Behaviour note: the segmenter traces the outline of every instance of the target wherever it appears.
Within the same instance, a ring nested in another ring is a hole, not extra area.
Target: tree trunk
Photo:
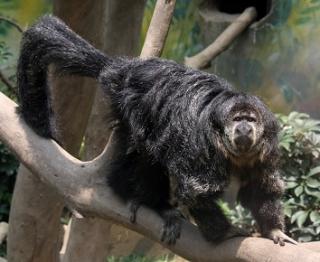
[[[64,262],[71,261],[102,261],[106,256],[111,255],[117,256],[126,255],[133,253],[140,253],[153,255],[158,255],[169,252],[159,245],[134,232],[99,218],[88,218],[82,219],[72,218],[70,233],[63,260]],[[139,43],[141,24],[143,15],[145,0],[128,0],[124,1],[108,0],[105,12],[105,36],[104,51],[110,55],[120,55],[137,56]],[[102,151],[109,137],[109,128],[110,110],[108,107],[108,101],[103,96],[102,91],[98,88],[86,135],[85,159],[91,159]]]
[[[8,240],[8,260],[12,262],[28,261],[51,262],[59,260],[59,251],[61,244],[61,233],[60,218],[63,207],[63,203],[56,193],[45,185],[25,168],[22,165],[19,170],[11,206]],[[56,115],[59,116],[58,123],[60,132],[58,137],[66,149],[71,153],[75,155],[78,153],[88,119],[95,91],[92,81],[70,77],[59,80],[53,80],[54,84],[57,88],[53,88],[53,96]],[[67,1],[59,0],[54,1],[54,14],[62,18],[76,31],[82,35],[98,47],[101,43],[100,37],[102,28],[99,27],[102,15],[102,8],[103,0],[90,1],[90,0],[83,1],[71,0]]]

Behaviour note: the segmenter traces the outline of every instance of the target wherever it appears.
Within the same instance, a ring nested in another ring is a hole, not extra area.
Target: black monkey
[[[258,98],[233,90],[229,84],[217,76],[183,66],[171,61],[155,58],[143,60],[136,58],[109,57],[97,50],[73,32],[60,20],[51,16],[46,16],[24,33],[18,67],[18,81],[20,105],[19,110],[28,124],[40,135],[47,138],[55,138],[55,130],[50,102],[50,90],[47,83],[48,65],[53,64],[57,72],[97,78],[106,95],[110,97],[115,118],[118,122],[118,131],[122,138],[122,157],[112,163],[115,172],[107,179],[110,186],[122,199],[131,203],[132,223],[135,219],[135,214],[140,205],[145,205],[157,211],[164,219],[165,223],[162,239],[169,244],[175,242],[180,233],[180,215],[171,200],[176,199],[178,205],[186,207],[208,241],[216,241],[239,234],[238,230],[231,226],[215,201],[221,196],[228,186],[233,177],[239,181],[239,199],[243,205],[251,210],[260,227],[263,236],[273,239],[283,245],[285,240],[291,241],[282,231],[284,226],[280,200],[283,190],[283,184],[280,180],[277,167],[278,157],[277,141],[278,125],[274,116]]]

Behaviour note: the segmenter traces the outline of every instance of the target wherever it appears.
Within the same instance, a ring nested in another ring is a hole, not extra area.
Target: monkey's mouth
[[[233,139],[230,139],[228,136],[224,136],[223,139],[226,149],[234,156],[238,156],[236,157],[250,153],[253,147],[254,147],[253,142],[253,141],[250,137],[246,136],[239,136]]]
[[[234,145],[236,149],[240,154],[245,153],[250,151],[253,145],[253,140],[248,136],[242,135],[234,138]]]

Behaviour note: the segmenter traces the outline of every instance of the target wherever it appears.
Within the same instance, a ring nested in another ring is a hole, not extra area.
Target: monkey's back
[[[119,118],[129,131],[130,139],[135,147],[142,149],[157,159],[169,158],[180,152],[184,158],[195,157],[198,151],[202,153],[207,133],[211,132],[210,119],[211,115],[215,108],[234,92],[229,84],[217,76],[182,66],[174,62],[155,58],[146,60],[134,59],[127,60],[123,59],[119,61],[113,69],[107,68],[101,73],[100,81],[104,89],[112,98],[114,108]]]

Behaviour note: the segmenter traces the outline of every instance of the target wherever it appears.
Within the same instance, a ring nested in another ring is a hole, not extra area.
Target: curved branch
[[[14,27],[21,33],[25,32],[24,31],[20,25],[12,20],[8,18],[1,16],[0,17],[0,21],[4,21]]]
[[[103,178],[107,175],[109,169],[107,164],[111,157],[116,157],[118,136],[114,133],[107,148],[101,156],[89,162],[81,162],[70,155],[65,151],[54,141],[41,138],[32,131],[16,111],[16,104],[0,92],[0,138],[34,174],[38,175],[43,181],[56,190],[65,200],[67,204],[85,215],[92,215],[111,220],[115,222],[140,233],[160,243],[160,238],[162,226],[162,219],[152,211],[142,207],[137,214],[137,221],[134,225],[129,220],[130,215],[129,208],[112,193],[111,189],[107,187]],[[300,245],[296,246],[288,244],[284,247],[274,245],[272,241],[260,238],[235,238],[214,246],[203,239],[196,226],[185,221],[182,230],[182,234],[176,245],[167,247],[172,251],[189,260],[196,261],[261,261],[266,258],[270,261],[316,261],[320,261],[320,254],[307,249]]]
[[[250,7],[245,9],[243,13],[232,23],[226,29],[215,41],[202,51],[194,56],[185,58],[185,65],[193,68],[200,69],[205,68],[210,62],[212,60],[221,53],[228,48],[233,41],[251,24],[255,21],[257,14],[255,7]]]

